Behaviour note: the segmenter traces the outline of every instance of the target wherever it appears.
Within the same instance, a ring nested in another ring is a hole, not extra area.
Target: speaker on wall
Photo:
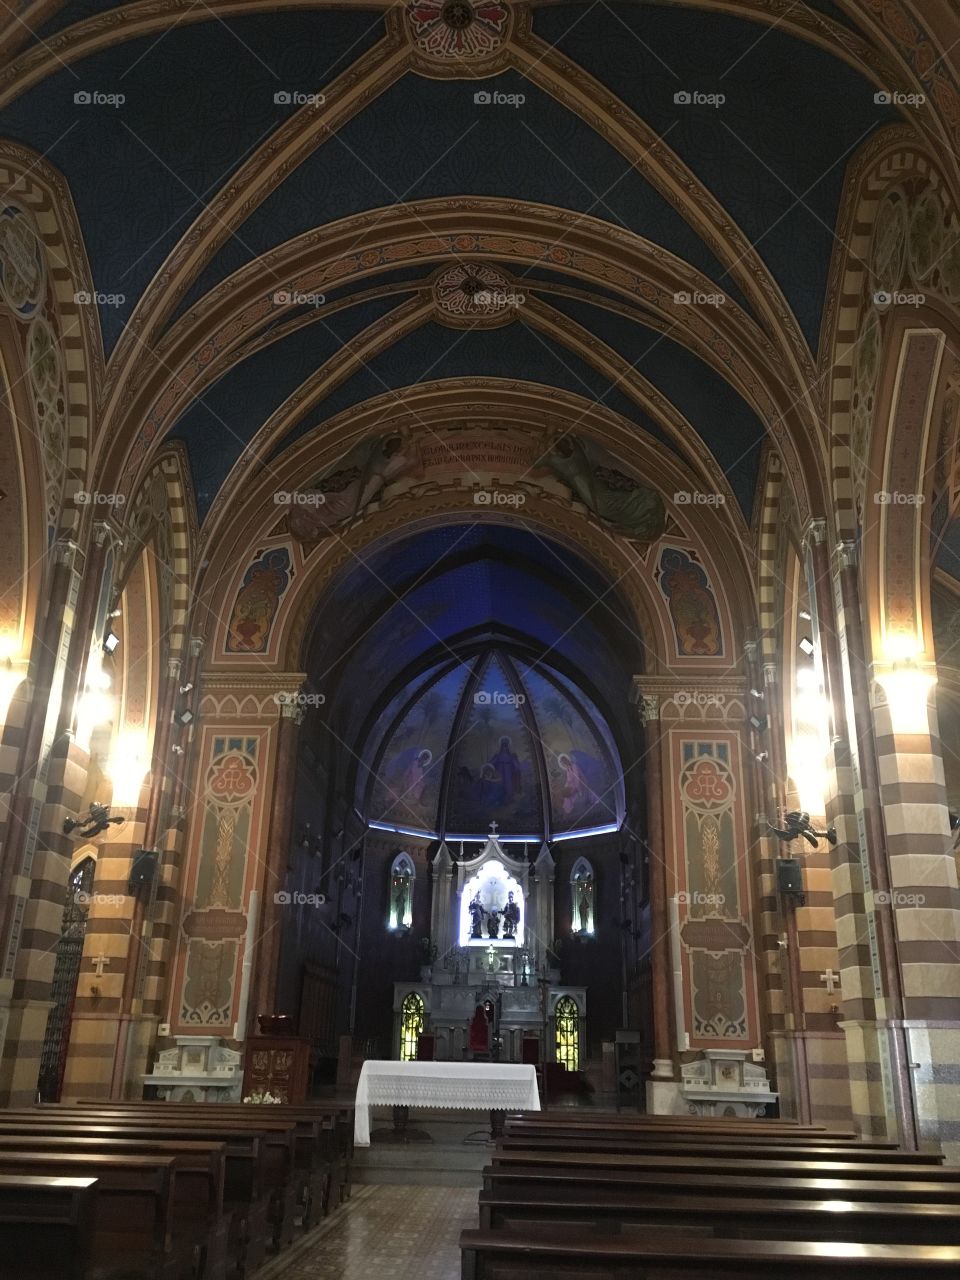
[[[159,855],[157,851],[140,849],[133,856],[128,886],[131,893],[135,892],[141,885],[151,884],[155,876],[159,860]]]
[[[784,895],[803,895],[804,889],[801,863],[795,858],[777,859],[777,880],[779,892]]]

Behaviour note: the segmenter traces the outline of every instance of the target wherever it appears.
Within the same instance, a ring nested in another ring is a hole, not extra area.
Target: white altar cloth
[[[395,1061],[369,1060],[363,1064],[357,1088],[355,1118],[355,1146],[370,1146],[370,1106],[392,1105],[445,1109],[482,1110],[541,1110],[535,1069],[532,1065],[470,1062]]]

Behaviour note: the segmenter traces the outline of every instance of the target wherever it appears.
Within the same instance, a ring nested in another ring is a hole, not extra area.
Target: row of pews
[[[0,1280],[242,1280],[350,1197],[353,1146],[353,1108],[319,1103],[256,1106],[137,1102],[47,1106],[0,1112]]]
[[[889,1141],[861,1140],[850,1131],[788,1122],[553,1112],[509,1116],[491,1163],[484,1169],[478,1228],[461,1233],[462,1280],[607,1280],[611,1277],[651,1280],[714,1280],[718,1276],[840,1280],[847,1275],[899,1280],[960,1276],[960,1169],[944,1167],[942,1154],[905,1152]]]

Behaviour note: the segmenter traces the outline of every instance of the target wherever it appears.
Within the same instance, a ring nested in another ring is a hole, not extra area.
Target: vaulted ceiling
[[[895,48],[882,46],[858,4],[536,3],[524,7],[472,0],[387,6],[376,3],[133,3],[34,0],[28,22],[6,32],[7,64],[0,77],[4,137],[30,148],[64,176],[75,205],[96,291],[105,358],[103,465],[129,478],[166,435],[182,440],[189,454],[201,520],[232,471],[262,463],[344,409],[427,380],[498,377],[561,388],[602,402],[682,458],[690,451],[651,404],[658,399],[696,432],[750,520],[764,439],[776,420],[786,421],[801,455],[818,431],[814,371],[840,195],[850,159],[874,133],[912,112],[877,99],[877,86],[907,74]],[[521,299],[501,326],[438,306],[438,273],[481,261]],[[301,406],[296,392],[311,378],[322,390]],[[932,114],[917,126],[936,132]]]

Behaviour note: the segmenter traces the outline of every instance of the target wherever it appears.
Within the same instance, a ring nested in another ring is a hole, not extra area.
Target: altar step
[[[407,1143],[373,1142],[369,1148],[356,1148],[353,1164],[353,1179],[359,1184],[396,1184],[474,1188],[480,1189],[482,1168],[490,1162],[493,1145],[484,1143],[482,1139],[489,1129],[489,1113],[410,1111],[409,1125],[413,1138],[418,1133],[427,1133],[432,1141],[413,1140]],[[377,1108],[371,1118],[371,1133],[392,1127],[392,1112]]]

